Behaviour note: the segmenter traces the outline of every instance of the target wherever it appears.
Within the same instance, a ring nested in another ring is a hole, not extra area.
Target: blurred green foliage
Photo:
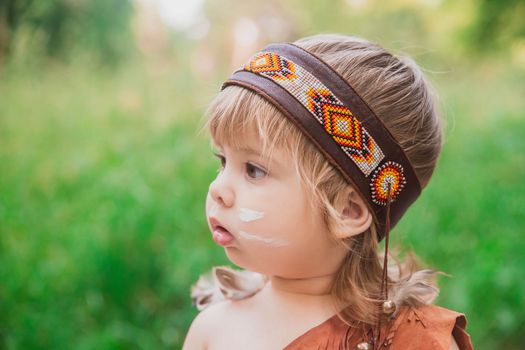
[[[521,0],[506,0],[502,1],[486,0],[478,0],[475,9],[475,17],[472,23],[465,32],[466,43],[476,51],[491,51],[497,49],[502,49],[520,39],[525,39],[525,23],[524,19],[525,11],[525,1]]]
[[[204,108],[230,71],[232,23],[239,17],[251,17],[264,24],[262,14],[282,15],[288,25],[282,33],[266,33],[265,41],[288,40],[319,32],[340,32],[360,35],[412,56],[424,67],[440,95],[442,111],[447,121],[445,145],[432,181],[393,232],[391,244],[412,249],[428,264],[453,276],[441,279],[440,305],[466,313],[475,349],[520,349],[525,328],[524,270],[525,178],[525,85],[525,72],[520,31],[510,38],[504,31],[490,30],[506,47],[494,46],[486,57],[469,55],[470,37],[464,35],[479,23],[477,1],[453,2],[369,1],[367,6],[350,6],[354,2],[331,1],[207,2],[204,11],[212,24],[206,37],[192,41],[179,32],[170,35],[165,48],[141,53],[129,22],[137,16],[127,1],[2,1],[0,9],[16,4],[21,12],[0,72],[0,349],[157,349],[180,348],[187,330],[196,313],[189,298],[190,286],[214,265],[229,264],[222,250],[211,242],[204,215],[204,197],[218,165],[210,150],[207,138],[198,133]],[[194,65],[202,55],[214,56],[214,71],[201,75]],[[513,16],[509,2],[501,2],[498,24]]]
[[[94,58],[102,61],[107,65],[114,65],[133,47],[130,26],[130,20],[132,13],[132,4],[127,0],[49,0],[45,1],[27,0],[1,0],[0,5],[0,62],[8,59],[15,54],[15,46],[26,40],[23,54],[37,55],[40,59],[48,57],[64,60],[73,59],[78,54],[77,50],[91,52]]]

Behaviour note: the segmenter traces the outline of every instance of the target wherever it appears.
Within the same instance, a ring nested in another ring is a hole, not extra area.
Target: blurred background
[[[361,36],[381,44],[393,52],[413,55],[441,96],[440,105],[447,123],[444,150],[431,184],[395,229],[391,244],[414,250],[426,264],[452,275],[440,279],[439,305],[466,313],[470,332],[476,349],[522,349],[525,332],[525,136],[525,1],[451,0],[242,1],[182,0],[0,0],[0,349],[179,349],[196,311],[191,305],[190,286],[214,265],[229,264],[221,248],[211,241],[204,214],[204,202],[209,182],[213,179],[219,162],[211,154],[207,136],[198,134],[204,109],[229,74],[256,51],[271,42],[292,40],[318,33],[336,32]]]

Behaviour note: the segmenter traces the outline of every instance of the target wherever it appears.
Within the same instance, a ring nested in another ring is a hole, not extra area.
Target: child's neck
[[[256,295],[256,299],[263,301],[264,307],[264,313],[270,313],[275,312],[279,314],[302,315],[308,319],[308,317],[317,317],[322,320],[331,316],[336,312],[330,290],[335,275],[327,275],[323,276],[300,279],[288,279],[274,276],[270,276],[268,282],[262,290]]]
[[[274,276],[270,276],[268,286],[272,291],[272,293],[278,294],[283,296],[290,295],[294,297],[302,296],[307,297],[326,297],[330,295],[331,288],[335,275],[333,274],[326,275],[299,279],[291,279]]]

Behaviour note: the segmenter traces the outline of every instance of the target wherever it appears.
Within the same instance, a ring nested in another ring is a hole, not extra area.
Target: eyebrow
[[[242,151],[246,153],[261,156],[261,153],[258,151],[252,148],[246,146],[242,146],[244,147],[235,148],[235,150]],[[212,148],[218,149],[222,149],[222,146],[218,145],[219,144],[212,143]]]
[[[247,146],[241,146],[243,147],[236,148],[236,150],[246,152],[244,153],[255,155],[261,157],[262,157],[262,154],[258,151],[254,149]],[[274,163],[279,167],[283,167],[285,165],[280,161],[274,157],[271,159],[264,158],[265,160],[269,160]],[[214,148],[221,149],[222,147],[216,144],[212,144],[213,149]]]
[[[256,155],[261,156],[261,154],[260,152],[249,147],[242,147],[237,149],[240,151],[242,151],[249,154],[253,154]]]

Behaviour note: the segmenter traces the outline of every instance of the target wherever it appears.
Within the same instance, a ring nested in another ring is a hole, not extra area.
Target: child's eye
[[[249,176],[254,179],[261,178],[267,175],[267,174],[265,171],[254,165],[249,163],[246,163],[246,169]]]
[[[246,163],[246,171],[250,177],[255,179],[262,178],[268,174],[265,171],[258,167],[250,163]],[[213,152],[214,156],[218,158],[220,161],[220,167],[217,172],[219,172],[224,169],[226,164],[226,160],[225,157],[220,154]]]
[[[222,170],[224,167],[226,162],[225,158],[221,155],[217,153],[214,152],[213,154],[220,160],[221,165],[219,170]]]

